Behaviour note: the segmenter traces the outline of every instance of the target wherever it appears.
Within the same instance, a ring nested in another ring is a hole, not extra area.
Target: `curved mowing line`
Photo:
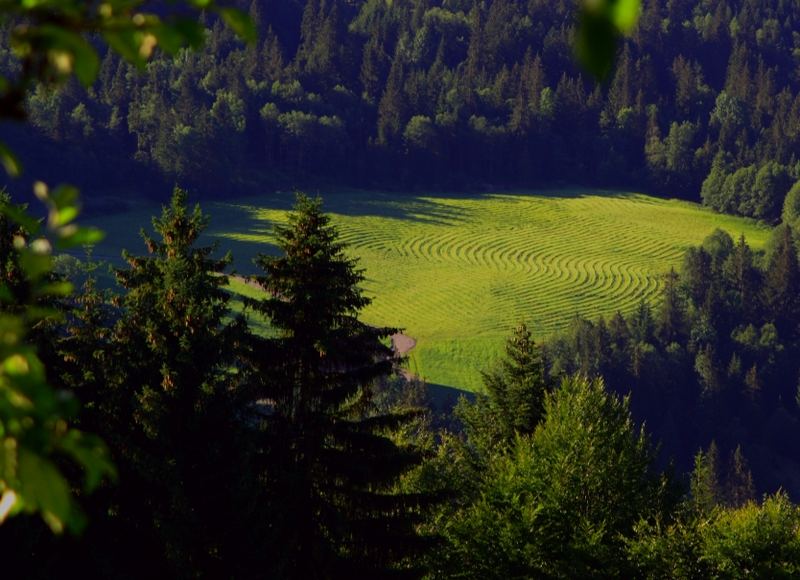
[[[502,349],[502,342],[509,330],[521,317],[533,324],[537,335],[548,335],[566,327],[575,314],[593,317],[631,311],[643,300],[654,304],[664,283],[663,275],[671,265],[678,266],[686,247],[697,244],[718,224],[737,224],[686,205],[632,195],[611,197],[602,195],[553,197],[530,195],[497,195],[451,198],[436,197],[412,198],[382,194],[379,200],[365,198],[371,203],[371,215],[347,216],[347,207],[334,217],[344,242],[349,244],[348,254],[361,259],[368,278],[365,285],[375,300],[367,311],[369,322],[398,324],[419,341],[413,358],[433,382],[465,380],[470,384],[455,384],[474,388],[480,383],[476,369]],[[421,217],[432,216],[433,222],[397,219],[397,207]],[[280,221],[281,212],[265,212],[265,219]],[[336,211],[334,199],[330,209]]]

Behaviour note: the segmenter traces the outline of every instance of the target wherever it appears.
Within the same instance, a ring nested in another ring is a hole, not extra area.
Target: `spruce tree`
[[[117,500],[123,520],[162,548],[168,562],[184,576],[233,574],[243,542],[237,527],[247,520],[247,513],[238,507],[241,439],[241,420],[235,413],[235,375],[230,372],[243,327],[241,320],[227,321],[229,294],[221,287],[227,282],[223,273],[231,258],[213,259],[214,246],[195,247],[209,220],[198,207],[188,209],[186,192],[176,188],[169,206],[152,222],[158,239],[142,234],[150,256],[124,255],[130,267],[117,271],[117,278],[126,291],[121,301],[124,312],[113,331],[113,350],[109,368],[110,398],[115,406],[115,420],[108,426],[123,474]]]
[[[718,449],[715,441],[712,441],[706,452],[699,450],[695,456],[694,469],[691,475],[690,490],[694,508],[701,513],[709,513],[719,504],[722,498],[722,492],[719,479],[719,464]]]
[[[755,500],[755,489],[752,475],[747,461],[742,450],[741,445],[738,445],[735,450],[731,453],[728,470],[726,485],[727,504],[731,507],[743,507],[746,503]]]
[[[663,301],[660,307],[658,316],[656,334],[663,344],[667,345],[676,341],[685,334],[686,316],[684,299],[680,291],[679,276],[672,268],[666,278],[663,294]]]
[[[506,342],[506,356],[493,370],[482,373],[486,394],[479,396],[473,404],[462,398],[456,409],[456,413],[465,425],[469,441],[481,453],[491,454],[498,446],[505,448],[512,445],[517,434],[531,434],[542,419],[544,399],[548,390],[544,375],[544,367],[541,349],[534,341],[526,325],[523,323],[517,326]]]
[[[414,527],[419,508],[419,497],[392,493],[399,477],[420,459],[414,449],[398,446],[391,437],[393,430],[412,418],[412,414],[378,414],[372,403],[372,384],[392,371],[395,360],[386,340],[396,329],[369,326],[358,320],[358,313],[371,302],[359,288],[365,277],[338,237],[338,231],[322,211],[320,200],[299,195],[287,226],[276,229],[281,256],[259,256],[255,262],[264,274],[256,278],[268,295],[251,306],[268,317],[277,335],[269,339],[254,338],[253,364],[260,373],[257,398],[266,407],[264,429],[266,477],[273,502],[274,543],[281,545],[269,560],[273,576],[293,578],[378,577],[405,567],[405,558],[423,544]]]
[[[725,263],[724,268],[725,277],[733,292],[733,306],[737,309],[741,323],[753,323],[761,313],[761,298],[757,290],[761,284],[761,273],[755,265],[753,253],[742,234],[736,244],[732,253]]]
[[[782,225],[774,233],[776,244],[769,262],[765,278],[765,300],[769,313],[778,328],[781,339],[787,339],[797,331],[797,326],[800,321],[800,267],[796,250],[794,236],[790,227]]]

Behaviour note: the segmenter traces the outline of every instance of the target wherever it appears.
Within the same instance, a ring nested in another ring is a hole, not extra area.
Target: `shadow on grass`
[[[471,402],[475,400],[476,395],[474,393],[453,387],[443,385],[427,383],[427,395],[431,406],[434,411],[450,413],[460,397],[464,396]]]
[[[566,187],[558,189],[538,190],[501,190],[481,192],[450,192],[408,193],[355,190],[309,191],[305,193],[312,196],[319,195],[323,198],[323,209],[330,214],[352,217],[375,217],[388,218],[411,224],[423,224],[445,226],[456,226],[468,220],[475,210],[449,205],[449,201],[490,199],[501,197],[539,197],[569,199],[600,195],[605,197],[628,198],[639,195],[635,193],[574,187]],[[235,258],[235,268],[239,273],[250,274],[256,272],[252,262],[258,254],[277,254],[277,248],[267,240],[274,232],[275,222],[264,215],[265,211],[286,211],[292,209],[295,199],[295,192],[279,191],[261,195],[254,195],[229,201],[206,202],[203,206],[211,217],[211,226],[207,234],[208,238],[219,241],[223,249],[232,251]],[[246,239],[238,239],[234,236],[241,236]]]

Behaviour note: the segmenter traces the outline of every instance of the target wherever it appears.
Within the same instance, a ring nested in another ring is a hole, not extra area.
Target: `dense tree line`
[[[800,460],[792,443],[800,432],[800,302],[800,266],[797,255],[798,237],[790,226],[777,227],[765,252],[754,252],[743,238],[735,241],[719,229],[700,246],[687,251],[681,273],[669,272],[659,306],[652,308],[643,303],[633,314],[592,321],[577,317],[566,334],[546,344],[548,375],[556,377],[577,372],[590,376],[602,376],[615,388],[630,389],[634,414],[661,440],[663,456],[675,458],[679,470],[689,470],[694,452],[715,442],[722,455],[721,467],[731,463],[737,451],[751,461],[757,489],[774,491],[781,486],[795,496],[799,491]]]
[[[256,1],[248,9],[262,34],[257,45],[242,46],[218,19],[203,17],[207,40],[202,51],[181,53],[177,59],[155,58],[143,75],[111,53],[103,58],[97,83],[86,90],[74,81],[57,92],[40,88],[26,102],[37,136],[18,129],[12,140],[41,176],[57,174],[87,185],[124,186],[134,171],[151,179],[190,184],[207,192],[246,191],[249,186],[323,181],[336,184],[465,187],[537,185],[570,181],[642,187],[675,195],[698,196],[715,209],[771,220],[779,218],[785,195],[798,176],[800,141],[800,86],[796,73],[800,11],[796,3],[755,0],[645,1],[637,31],[621,45],[615,69],[602,85],[586,75],[573,60],[576,19],[572,3],[543,0],[445,3],[319,0]],[[13,67],[13,59],[4,54],[3,67]]]
[[[638,393],[622,398],[608,391],[602,379],[576,375],[563,378],[548,377],[545,360],[547,349],[534,343],[523,324],[508,340],[506,359],[485,376],[486,392],[471,403],[462,399],[455,412],[464,429],[461,436],[443,435],[433,455],[412,478],[416,487],[426,490],[448,489],[451,501],[436,506],[426,528],[442,537],[440,547],[427,556],[430,578],[709,578],[790,577],[798,573],[798,510],[782,491],[756,502],[752,476],[740,447],[733,452],[730,468],[723,469],[716,444],[696,453],[688,481],[657,459],[658,451],[643,426],[637,426],[630,408]]]

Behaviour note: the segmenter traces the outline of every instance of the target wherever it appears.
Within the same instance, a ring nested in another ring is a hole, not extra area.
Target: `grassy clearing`
[[[718,226],[735,236],[743,233],[755,248],[763,247],[770,230],[751,221],[713,213],[694,204],[631,193],[561,190],[535,193],[468,195],[420,195],[367,192],[341,192],[325,195],[325,209],[331,213],[353,255],[359,257],[367,277],[365,289],[375,300],[363,315],[366,322],[400,326],[418,341],[409,362],[411,369],[433,383],[471,390],[480,389],[480,371],[499,355],[505,337],[518,321],[525,320],[540,338],[564,328],[575,314],[612,316],[616,310],[631,311],[641,299],[655,301],[669,267],[679,266],[686,247],[698,244]],[[286,192],[221,203],[206,203],[204,209],[213,217],[209,237],[233,251],[240,273],[253,273],[252,259],[258,252],[273,252],[273,225],[283,223],[294,196]],[[153,207],[97,220],[111,234],[94,255],[113,259],[123,246],[138,252],[143,246],[135,237],[140,226],[148,223]]]

